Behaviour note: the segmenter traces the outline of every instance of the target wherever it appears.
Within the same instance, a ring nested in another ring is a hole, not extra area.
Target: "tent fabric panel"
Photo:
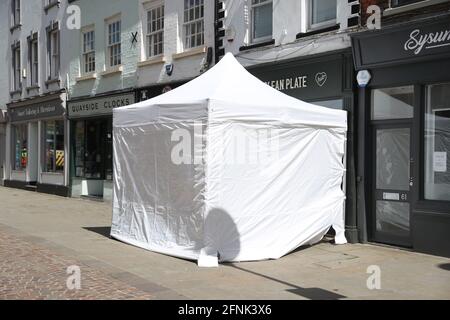
[[[190,162],[178,164],[173,161],[176,144],[186,144],[190,146],[191,142],[182,139],[196,136],[202,149],[203,134],[200,130],[196,130],[193,124],[189,123],[163,124],[156,123],[143,126],[125,128],[121,127],[115,127],[113,136],[114,144],[114,190],[113,205],[112,236],[143,244],[148,247],[155,248],[165,248],[165,252],[177,251],[184,252],[189,251],[191,256],[203,246],[204,200],[205,177],[203,163],[196,163]],[[175,154],[180,157],[188,155]]]

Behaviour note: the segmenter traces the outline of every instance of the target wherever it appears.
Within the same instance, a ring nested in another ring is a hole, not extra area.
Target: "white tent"
[[[114,140],[114,188],[113,215],[111,235],[117,239],[152,251],[189,259],[217,263],[217,256],[219,261],[244,261],[268,259],[277,259],[300,246],[320,241],[332,225],[336,232],[336,244],[345,243],[344,228],[344,194],[342,188],[345,169],[343,163],[347,126],[347,112],[313,105],[288,96],[268,86],[247,72],[231,54],[227,54],[218,64],[204,74],[184,85],[157,97],[140,103],[115,109],[113,114]]]

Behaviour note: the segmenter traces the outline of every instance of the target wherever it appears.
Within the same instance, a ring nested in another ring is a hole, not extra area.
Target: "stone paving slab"
[[[254,262],[223,264],[218,268],[208,269],[198,268],[195,262],[158,254],[128,245],[110,238],[111,204],[75,199],[69,199],[0,187],[0,234],[9,236],[13,242],[29,243],[60,258],[62,270],[55,270],[50,262],[50,268],[57,280],[47,280],[48,288],[40,291],[48,299],[55,298],[52,288],[65,284],[67,263],[72,262],[80,263],[97,276],[132,289],[135,296],[150,295],[150,299],[450,299],[450,259],[417,253],[391,247],[363,244],[337,246],[325,241],[315,246],[303,247],[278,260]],[[45,276],[46,255],[35,259],[44,266],[34,267],[27,264],[28,256],[15,258],[13,253],[9,253],[8,260],[13,267],[16,260],[27,267],[20,269],[29,277],[22,279],[9,267],[0,280],[17,277],[22,288],[30,280],[27,269]],[[379,266],[382,272],[382,288],[378,290],[368,290],[366,283],[368,277],[367,268],[372,265]],[[94,281],[93,285],[101,294],[97,298],[112,299],[111,292]],[[21,289],[19,296],[28,293]]]
[[[11,299],[30,300],[43,299],[47,300],[80,299],[100,299],[134,299],[138,300],[155,298],[152,295],[111,277],[79,261],[55,252],[40,245],[29,242],[9,233],[3,228],[0,233],[0,299],[13,300]],[[71,266],[76,266],[80,268],[80,280],[81,288],[77,290],[70,290],[67,285],[68,277],[73,274],[66,271]]]

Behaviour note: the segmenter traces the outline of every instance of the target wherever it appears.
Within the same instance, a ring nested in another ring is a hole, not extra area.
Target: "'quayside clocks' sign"
[[[98,115],[108,115],[112,114],[113,107],[114,108],[130,105],[134,103],[135,101],[134,93],[129,93],[125,94],[116,95],[80,100],[81,101],[68,102],[68,112],[69,118],[86,117]]]
[[[365,69],[382,65],[392,64],[404,60],[426,60],[435,59],[439,56],[450,56],[450,16],[443,20],[435,20],[420,24],[416,24],[394,28],[390,28],[376,32],[368,31],[360,34],[353,37],[353,48],[355,51],[356,64],[358,69]]]

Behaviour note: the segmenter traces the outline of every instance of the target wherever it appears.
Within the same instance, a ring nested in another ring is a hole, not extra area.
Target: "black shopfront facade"
[[[353,131],[355,101],[354,96],[355,80],[351,48],[342,50],[316,55],[251,66],[247,70],[270,86],[284,93],[304,101],[330,108],[346,110],[348,114],[347,156],[346,163],[347,170],[344,185],[346,193],[346,236],[349,242],[359,242],[357,229],[356,216],[356,184],[354,158],[354,136]]]
[[[358,228],[361,238],[365,240],[410,248],[416,251],[450,257],[450,15],[388,27],[375,31],[366,31],[352,35],[352,44],[356,70],[366,75],[358,94],[357,188]]]
[[[184,80],[186,81],[169,82],[171,83],[160,84],[152,86],[144,87],[136,89],[136,102],[139,102],[147,100],[168,92],[184,84],[189,81]]]

